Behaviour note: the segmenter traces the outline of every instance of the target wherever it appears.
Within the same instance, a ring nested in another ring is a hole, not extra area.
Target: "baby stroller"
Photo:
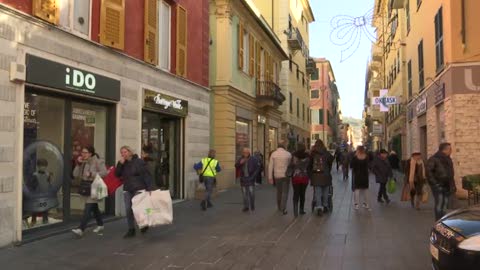
[[[332,212],[333,210],[333,185],[331,185],[329,186],[328,199],[328,212]],[[312,201],[311,208],[312,213],[314,212],[316,203],[315,198],[315,188]]]

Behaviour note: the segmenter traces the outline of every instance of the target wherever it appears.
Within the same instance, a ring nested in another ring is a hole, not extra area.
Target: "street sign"
[[[380,91],[380,95],[377,97],[373,97],[372,100],[372,104],[375,105],[379,105],[380,107],[380,111],[383,112],[388,112],[389,110],[389,106],[392,105],[398,104],[398,98],[394,96],[386,96],[388,95],[388,91],[387,89],[383,89],[381,90]]]

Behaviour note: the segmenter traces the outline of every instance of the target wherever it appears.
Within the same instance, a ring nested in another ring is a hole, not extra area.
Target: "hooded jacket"
[[[115,175],[120,178],[124,185],[123,190],[133,193],[140,190],[152,190],[152,178],[145,162],[136,155],[133,155],[131,160],[127,160],[122,164],[118,161],[115,171]]]

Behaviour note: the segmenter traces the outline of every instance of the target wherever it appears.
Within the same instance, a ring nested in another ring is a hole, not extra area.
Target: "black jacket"
[[[377,184],[378,183],[383,183],[381,184],[387,183],[389,178],[394,176],[393,175],[392,169],[388,160],[383,160],[379,157],[376,157],[370,165],[370,168],[375,175]]]
[[[310,177],[311,185],[314,186],[328,186],[332,185],[332,179],[331,170],[334,159],[334,157],[326,150],[322,150],[318,151],[314,149],[311,153],[310,163],[308,167],[308,172],[310,173]],[[327,163],[326,166],[327,166],[327,170],[325,172],[321,173],[316,173],[312,171],[314,161],[316,156],[323,156]]]
[[[436,188],[443,188],[449,190],[455,187],[454,172],[453,162],[450,157],[441,152],[438,152],[428,159],[426,171],[429,184]]]
[[[136,155],[134,155],[131,160],[125,161],[123,165],[118,161],[115,172],[115,175],[121,179],[124,185],[124,191],[132,192],[132,193],[143,189],[148,190],[152,190],[152,178],[145,162]]]

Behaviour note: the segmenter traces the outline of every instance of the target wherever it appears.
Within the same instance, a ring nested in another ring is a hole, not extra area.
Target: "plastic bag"
[[[149,227],[153,227],[161,225],[171,224],[173,220],[173,210],[171,196],[169,191],[156,190],[151,192],[141,191],[141,193],[136,195],[132,198],[132,208],[137,224],[140,228]]]
[[[107,197],[108,195],[108,190],[106,185],[103,180],[99,175],[100,174],[96,174],[96,176],[92,184],[91,185],[91,192],[90,197],[95,200],[101,200]]]
[[[387,183],[387,192],[391,194],[395,193],[396,189],[396,183],[394,179],[392,178],[390,178]]]

